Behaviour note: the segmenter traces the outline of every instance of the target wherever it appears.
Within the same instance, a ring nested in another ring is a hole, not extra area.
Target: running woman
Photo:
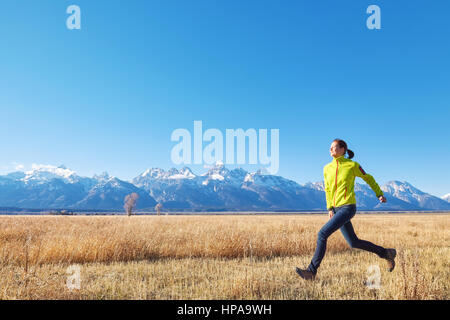
[[[348,149],[345,141],[336,138],[332,143],[330,149],[330,154],[334,159],[324,167],[324,184],[329,221],[318,231],[317,246],[314,255],[307,269],[304,270],[297,267],[295,270],[300,277],[307,280],[313,280],[315,277],[321,262],[325,254],[327,240],[330,235],[339,229],[351,248],[356,248],[375,253],[380,257],[387,260],[388,268],[390,272],[395,268],[395,262],[396,250],[383,248],[368,241],[359,239],[356,235],[351,222],[356,212],[356,201],[354,189],[354,182],[356,177],[361,177],[371,188],[375,193],[380,202],[387,202],[381,189],[372,176],[366,173],[360,165],[356,162],[351,160],[354,156],[354,152]],[[348,157],[343,157],[346,153]]]

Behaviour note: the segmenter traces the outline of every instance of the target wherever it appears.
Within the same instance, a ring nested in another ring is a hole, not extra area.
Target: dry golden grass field
[[[449,299],[450,277],[450,214],[357,214],[352,221],[358,236],[385,247],[395,247],[398,252],[396,269],[391,273],[385,270],[385,261],[372,254],[356,249],[350,249],[339,231],[329,237],[327,251],[315,282],[304,282],[294,271],[294,266],[307,267],[315,248],[317,232],[328,219],[327,215],[287,215],[160,216],[0,216],[0,299]],[[365,284],[374,273],[368,272],[369,266],[380,266],[380,289],[371,289]],[[66,282],[74,273],[67,268],[73,265],[79,266],[80,288],[68,288]]]

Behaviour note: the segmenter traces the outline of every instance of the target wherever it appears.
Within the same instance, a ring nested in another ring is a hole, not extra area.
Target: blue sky
[[[450,135],[448,130],[450,95],[450,1],[311,1],[234,0],[150,1],[59,0],[31,1],[2,1],[0,13],[0,89],[1,141],[0,174],[12,171],[21,164],[26,170],[33,163],[58,165],[63,164],[83,175],[90,176],[105,170],[123,179],[130,179],[151,167],[178,167],[171,162],[170,152],[175,143],[170,141],[171,132],[179,127],[193,131],[193,120],[202,120],[204,129],[216,128],[225,133],[226,128],[280,129],[280,166],[278,174],[301,183],[322,180],[322,166],[330,161],[329,144],[337,136],[347,141],[358,162],[382,184],[391,180],[406,180],[422,190],[440,196],[450,192]],[[66,8],[72,4],[80,6],[82,14],[82,30],[68,30]],[[368,30],[366,8],[372,4],[380,5],[382,30]],[[198,174],[207,170],[200,165],[189,165]],[[256,170],[259,166],[243,165],[248,170]]]

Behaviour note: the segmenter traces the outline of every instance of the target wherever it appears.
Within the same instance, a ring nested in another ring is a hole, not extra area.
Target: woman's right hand
[[[329,218],[330,220],[333,216],[334,215],[333,210],[329,210],[328,214],[329,212]]]

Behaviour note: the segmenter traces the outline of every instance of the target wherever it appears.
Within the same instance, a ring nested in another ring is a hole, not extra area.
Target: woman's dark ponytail
[[[354,156],[354,152],[351,150],[347,148],[347,144],[344,140],[338,139],[336,139],[332,142],[337,142],[340,148],[344,148],[345,149],[345,153],[343,154],[347,153],[348,155],[347,159],[352,159]]]
[[[348,149],[346,150],[348,151],[346,151],[348,155],[349,156],[346,158],[351,159],[354,157],[354,152],[352,150]]]

